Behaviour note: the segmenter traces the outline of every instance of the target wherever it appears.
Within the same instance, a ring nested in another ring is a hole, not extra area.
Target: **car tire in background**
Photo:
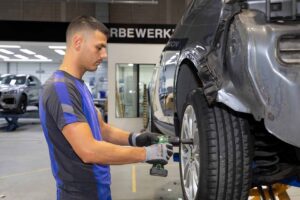
[[[22,95],[20,99],[19,103],[16,110],[17,114],[22,114],[26,112],[27,104],[27,99],[25,95]]]
[[[250,178],[250,168],[252,157],[252,152],[249,129],[247,121],[236,113],[223,105],[219,105],[209,106],[205,98],[201,89],[195,89],[189,94],[183,107],[183,115],[181,118],[181,130],[180,134],[181,139],[186,139],[193,138],[193,145],[189,144],[181,144],[179,148],[180,154],[180,175],[184,198],[188,200],[247,200],[251,183]]]

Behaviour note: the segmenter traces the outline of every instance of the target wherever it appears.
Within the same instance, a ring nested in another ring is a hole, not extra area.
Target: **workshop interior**
[[[98,65],[97,70],[85,73],[82,79],[104,121],[112,126],[131,132],[151,132],[160,135],[155,144],[171,143],[174,147],[174,154],[166,165],[139,163],[124,165],[111,165],[111,194],[113,200],[300,200],[300,194],[300,0],[0,0],[0,191],[0,200],[56,200],[56,184],[52,174],[48,147],[43,133],[39,111],[41,107],[39,100],[43,86],[50,76],[57,71],[66,53],[66,30],[71,20],[80,15],[93,16],[109,29],[109,37],[107,43],[107,58]]]

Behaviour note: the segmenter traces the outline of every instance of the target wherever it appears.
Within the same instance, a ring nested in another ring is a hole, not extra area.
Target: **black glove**
[[[173,154],[173,145],[166,143],[164,144],[156,144],[146,147],[146,158],[145,162],[149,163],[150,164],[158,164],[165,165],[169,162],[168,161]]]
[[[159,138],[158,139],[159,134],[147,132],[143,132],[145,133],[130,133],[128,140],[130,145],[133,146],[137,146],[141,147],[145,146],[149,146],[158,142]]]

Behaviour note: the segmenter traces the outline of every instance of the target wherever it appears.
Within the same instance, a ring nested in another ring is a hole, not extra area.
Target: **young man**
[[[60,67],[47,81],[44,85],[42,93],[40,97],[40,115],[42,127],[48,144],[53,174],[56,180],[57,186],[57,200],[111,200],[111,195],[110,188],[111,180],[109,164],[124,164],[142,162],[167,164],[168,160],[172,154],[172,145],[166,144],[156,144],[152,145],[157,136],[149,133],[130,133],[111,126],[107,124],[103,121],[100,113],[94,106],[92,98],[82,79],[82,77],[86,71],[95,71],[97,67],[107,56],[107,40],[109,31],[104,25],[92,17],[82,16],[73,20],[68,27],[66,36],[67,42],[66,54]]]

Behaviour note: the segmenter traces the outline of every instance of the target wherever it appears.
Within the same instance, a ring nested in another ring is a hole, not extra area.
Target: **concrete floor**
[[[2,128],[5,123],[3,120],[0,120],[0,200],[55,200],[55,185],[51,172],[47,146],[38,120],[20,120],[21,125],[15,132],[7,132]],[[151,166],[147,164],[140,164],[117,166],[111,166],[112,174],[112,195],[114,200],[183,200],[182,196],[179,177],[178,164],[171,162],[167,167],[169,174],[168,178],[155,177],[149,176],[149,170]],[[292,200],[300,200],[300,190],[292,187],[289,191]]]

